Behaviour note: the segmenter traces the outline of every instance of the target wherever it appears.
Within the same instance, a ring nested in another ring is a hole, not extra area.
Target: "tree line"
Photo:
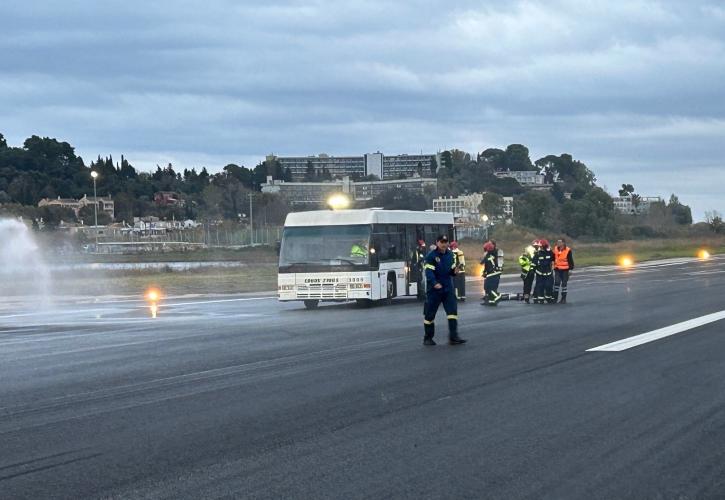
[[[268,164],[261,162],[252,169],[229,163],[220,172],[211,174],[205,167],[177,170],[170,164],[150,172],[139,171],[122,155],[119,162],[110,157],[99,157],[87,165],[70,144],[52,138],[33,136],[25,140],[22,147],[10,147],[2,134],[0,135],[0,212],[22,215],[30,219],[42,218],[51,228],[61,220],[74,221],[76,217],[71,210],[47,207],[38,208],[37,203],[44,198],[79,198],[93,195],[92,171],[97,171],[97,196],[112,196],[115,203],[116,220],[130,222],[136,217],[152,215],[168,219],[222,219],[235,220],[246,217],[249,210],[249,194],[253,197],[253,209],[259,212],[259,222],[280,225],[290,208],[279,196],[261,193],[261,186],[269,175],[279,179],[292,179],[276,160]],[[161,191],[179,192],[184,201],[184,206],[159,206],[154,203],[154,194]],[[78,218],[90,223],[87,211],[82,210]],[[100,213],[99,223],[107,222],[105,215]]]
[[[25,140],[22,147],[11,147],[0,133],[0,211],[44,220],[51,227],[61,220],[75,220],[72,211],[36,206],[42,198],[77,198],[93,195],[92,170],[98,171],[97,188],[98,196],[113,195],[117,221],[131,222],[133,217],[152,215],[167,219],[236,220],[246,218],[251,194],[256,220],[280,225],[291,208],[282,197],[260,192],[268,176],[281,180],[292,181],[291,173],[276,160],[260,162],[253,169],[230,163],[213,175],[205,167],[177,170],[170,163],[151,172],[138,171],[123,155],[118,162],[111,157],[98,157],[87,165],[70,144],[52,138],[33,136]],[[665,235],[674,228],[692,224],[691,210],[673,194],[667,202],[650,203],[647,213],[629,216],[616,213],[611,196],[597,185],[594,173],[582,162],[568,154],[548,155],[532,162],[527,146],[513,143],[504,149],[490,148],[474,155],[455,149],[441,152],[439,165],[427,166],[437,176],[437,189],[419,195],[403,190],[390,190],[359,206],[422,210],[430,208],[434,197],[485,192],[480,210],[493,218],[502,215],[503,196],[514,197],[514,223],[534,229],[561,232],[571,236],[610,240],[633,237],[649,237]],[[542,173],[549,189],[535,190],[522,186],[513,178],[495,176],[498,171],[536,171]],[[172,191],[180,194],[184,202],[183,206],[157,206],[153,199],[155,192]],[[309,181],[333,180],[329,172],[318,172],[309,164],[305,177]],[[618,194],[631,197],[635,206],[642,200],[631,184],[623,184]],[[86,207],[77,218],[90,223],[90,212]],[[720,231],[721,218],[715,218],[714,226]],[[99,223],[107,222],[102,214]]]

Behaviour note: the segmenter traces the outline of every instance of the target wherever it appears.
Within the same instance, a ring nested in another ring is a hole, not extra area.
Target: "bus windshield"
[[[279,267],[298,265],[330,265],[363,266],[369,264],[369,253],[371,228],[367,225],[340,226],[323,226],[289,227],[284,229],[280,253]]]

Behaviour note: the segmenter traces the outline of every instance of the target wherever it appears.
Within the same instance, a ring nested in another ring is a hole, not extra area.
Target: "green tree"
[[[452,155],[450,151],[447,150],[442,152],[440,156],[441,160],[441,166],[446,169],[451,169],[453,166],[453,162]]]
[[[580,198],[595,187],[596,178],[593,173],[584,163],[573,159],[571,155],[567,154],[563,154],[559,156],[550,155],[540,159],[535,162],[536,166],[543,169],[551,175],[558,174],[559,180],[563,182],[565,191],[573,193],[573,197]]]
[[[718,234],[725,233],[725,224],[723,221],[722,215],[718,212],[713,210],[705,212],[705,220],[707,224],[712,232]]]
[[[90,204],[83,207],[79,211],[78,216],[78,220],[82,221],[86,225],[95,225],[95,218],[94,205]],[[110,215],[102,210],[98,206],[97,216],[99,225],[106,225],[111,223],[112,219]]]
[[[528,148],[520,144],[511,144],[506,149],[503,156],[503,166],[505,170],[514,171],[519,171],[534,170],[535,168],[533,165],[529,156],[529,152]]]
[[[477,160],[479,164],[486,165],[491,172],[505,170],[506,166],[505,152],[503,150],[496,148],[488,148],[478,155]]]
[[[688,225],[692,224],[692,219],[691,210],[689,206],[681,204],[678,198],[675,194],[672,194],[669,200],[667,207],[671,214],[673,220],[676,224],[683,225]]]
[[[76,217],[72,209],[55,206],[45,206],[38,209],[38,216],[41,218],[44,225],[44,230],[52,230],[57,228],[61,222],[67,223],[76,221]]]
[[[517,224],[537,229],[553,229],[557,213],[557,204],[555,199],[548,192],[536,191],[530,191],[515,201],[514,217]]]
[[[612,198],[603,190],[597,187],[586,194],[581,200],[566,200],[562,206],[561,215],[562,228],[565,233],[574,237],[587,236],[598,237],[613,241],[617,236],[616,226],[614,222],[614,207]]]
[[[619,190],[619,196],[622,197],[626,197],[633,194],[635,190],[632,184],[622,184],[622,188],[620,189]]]
[[[479,213],[488,215],[492,219],[503,216],[504,210],[504,201],[501,195],[494,193],[485,193],[479,206]]]

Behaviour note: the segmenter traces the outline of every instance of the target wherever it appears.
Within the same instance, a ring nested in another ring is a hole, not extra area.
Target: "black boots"
[[[423,344],[427,346],[434,346],[437,344],[433,340],[435,330],[435,326],[433,323],[427,324],[429,323],[424,323],[424,340]]]

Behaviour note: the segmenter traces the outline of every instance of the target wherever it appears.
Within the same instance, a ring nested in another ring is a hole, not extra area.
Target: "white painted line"
[[[586,350],[587,352],[598,351],[619,352],[683,332],[721,320],[725,319],[725,310],[719,312],[710,314],[679,323],[670,326],[624,339]]]
[[[268,297],[254,297],[244,298],[226,299],[212,300],[191,302],[179,303],[170,302],[168,303],[160,301],[158,306],[167,308],[172,307],[195,305],[200,305],[216,303],[239,302],[277,299],[277,296],[272,296]],[[142,306],[142,308],[146,308],[149,306]]]

